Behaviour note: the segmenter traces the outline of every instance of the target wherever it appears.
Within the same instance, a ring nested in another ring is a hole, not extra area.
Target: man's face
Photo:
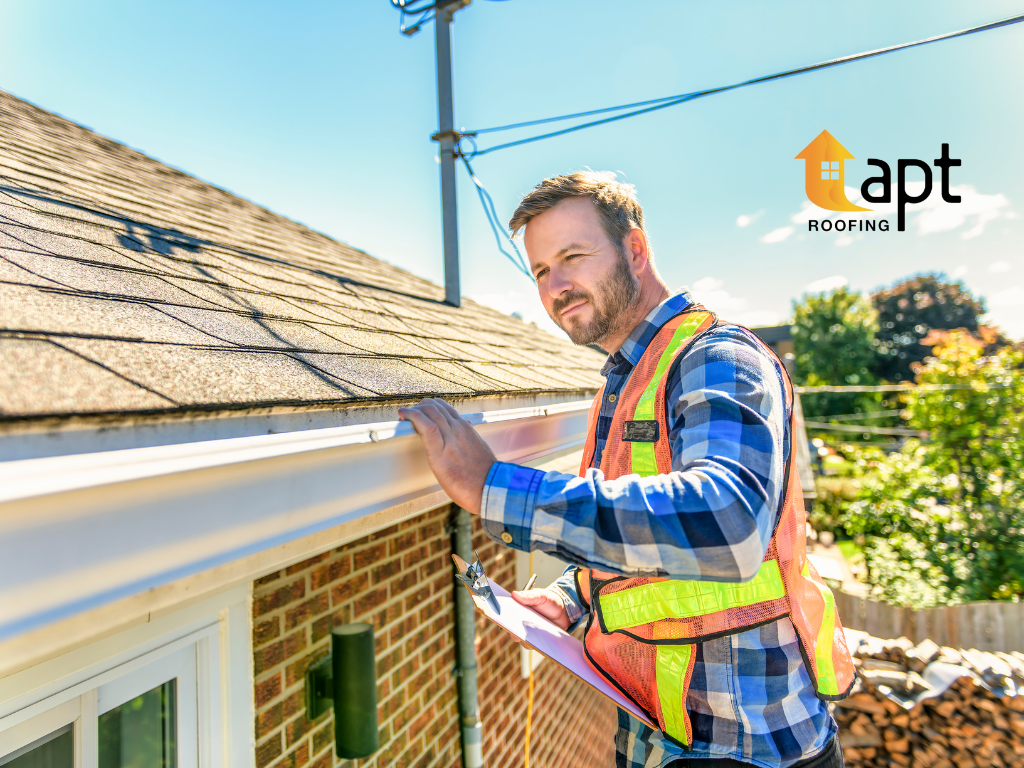
[[[526,228],[524,241],[542,302],[551,319],[562,328],[576,345],[598,343],[630,321],[628,311],[639,299],[639,282],[626,260],[605,233],[597,209],[589,198],[570,198],[530,220]]]

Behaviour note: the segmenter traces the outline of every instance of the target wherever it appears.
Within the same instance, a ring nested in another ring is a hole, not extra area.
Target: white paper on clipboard
[[[501,611],[497,614],[484,598],[474,594],[468,588],[477,609],[489,619],[561,666],[611,700],[619,707],[654,729],[659,730],[636,706],[595,672],[586,659],[581,642],[533,610],[516,602],[505,589],[488,579]]]

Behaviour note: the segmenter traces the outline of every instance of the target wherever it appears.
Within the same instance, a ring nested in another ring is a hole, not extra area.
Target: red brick
[[[330,552],[326,552],[300,562],[288,567],[286,570],[286,575],[292,575],[308,569],[330,557]]]
[[[304,715],[290,721],[285,727],[285,735],[287,748],[291,748],[295,743],[301,739],[309,732],[311,725]]]
[[[253,611],[254,618],[284,606],[305,596],[305,578],[302,577],[281,586],[265,595],[254,596]]]
[[[392,675],[393,684],[396,688],[416,673],[420,667],[420,662],[418,658],[413,658],[396,668]]]
[[[403,650],[399,647],[384,655],[377,658],[376,665],[377,673],[378,677],[381,677],[401,663],[403,656]]]
[[[304,623],[314,616],[324,613],[329,609],[329,592],[324,591],[287,610],[284,615],[285,623],[285,631],[289,631],[297,626]]]
[[[254,672],[257,676],[277,665],[283,660],[283,649],[281,641],[279,641],[254,651]]]
[[[275,572],[259,578],[254,581],[254,587],[258,588],[281,578],[281,572]]]
[[[313,570],[310,575],[310,581],[311,589],[316,590],[333,582],[344,576],[348,575],[352,569],[352,563],[351,556],[345,555]]]
[[[305,693],[304,688],[294,692],[283,700],[283,719],[288,720],[300,711],[305,712]]]
[[[255,687],[255,705],[257,709],[264,707],[269,701],[281,694],[281,675],[278,673],[264,681],[257,683]]]
[[[326,753],[316,760],[316,762],[311,765],[310,768],[331,768],[334,760],[333,750]]]
[[[351,622],[351,605],[345,604],[332,614],[322,617],[313,622],[311,626],[311,641],[314,645],[330,635],[333,628],[337,626]]]
[[[378,541],[389,538],[395,535],[399,532],[399,525],[395,524],[379,531],[373,533],[368,536],[369,541]]]
[[[351,600],[357,594],[367,589],[369,582],[368,574],[364,573],[358,575],[339,585],[335,586],[331,589],[331,593],[332,605],[337,606],[341,603]]]
[[[403,557],[403,564],[406,569],[413,569],[424,562],[429,556],[429,548],[426,546],[421,546],[409,551]]]
[[[371,576],[373,584],[380,584],[399,574],[402,569],[402,565],[400,557],[377,564],[377,565],[371,569]]]
[[[405,597],[403,603],[405,611],[412,612],[418,609],[427,600],[432,596],[429,587],[422,586],[413,593]]]
[[[256,718],[255,737],[257,741],[263,738],[281,725],[283,721],[282,718],[283,710],[281,702],[260,713]]]
[[[312,743],[312,753],[316,754],[329,745],[334,745],[334,724],[333,720],[329,720],[313,732],[311,739]]]
[[[279,617],[274,617],[254,625],[253,637],[254,647],[259,647],[277,638],[280,634],[280,621]]]
[[[283,656],[283,660],[289,659],[307,648],[306,632],[303,629],[284,638],[282,642]]]
[[[416,587],[420,582],[418,574],[414,571],[405,571],[397,578],[391,582],[390,586],[392,598],[403,592]]]
[[[353,605],[353,616],[357,618],[370,611],[382,605],[387,601],[388,595],[388,591],[386,587],[381,587],[361,595],[355,598]]]
[[[261,745],[258,745],[256,749],[256,764],[257,768],[264,768],[282,754],[282,748],[281,735],[277,734]]]
[[[285,687],[289,688],[299,682],[303,681],[307,669],[312,663],[325,654],[320,652],[320,654],[304,656],[299,659],[285,668]]]
[[[399,535],[390,542],[389,550],[391,555],[394,555],[411,548],[415,546],[417,541],[417,531],[407,531]]]
[[[309,758],[309,753],[308,744],[302,742],[294,751],[290,752],[274,765],[274,768],[300,768],[308,762]]]
[[[392,627],[390,631],[390,639],[393,644],[415,631],[419,623],[416,616],[407,616],[404,620]]]
[[[424,541],[442,535],[443,531],[443,525],[441,521],[436,521],[422,526],[419,530],[419,535],[420,541]]]
[[[359,570],[375,563],[385,558],[387,554],[387,546],[386,542],[382,542],[359,550],[353,553],[353,562],[355,570]]]

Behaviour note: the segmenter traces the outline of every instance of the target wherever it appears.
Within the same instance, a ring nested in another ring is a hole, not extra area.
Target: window
[[[0,765],[9,768],[74,768],[73,735],[73,727],[69,724],[11,753],[4,757],[0,757]]]
[[[0,720],[0,768],[199,768],[199,710],[197,665],[210,638],[193,636],[178,641],[115,668]]]
[[[840,164],[837,160],[832,162],[826,161],[822,161],[821,166],[821,177],[823,180],[834,179],[839,179],[839,172]]]

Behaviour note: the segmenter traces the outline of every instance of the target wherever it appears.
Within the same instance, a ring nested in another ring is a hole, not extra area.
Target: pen
[[[532,589],[537,579],[537,574],[533,574],[530,578],[525,587],[523,591],[526,591]]]

